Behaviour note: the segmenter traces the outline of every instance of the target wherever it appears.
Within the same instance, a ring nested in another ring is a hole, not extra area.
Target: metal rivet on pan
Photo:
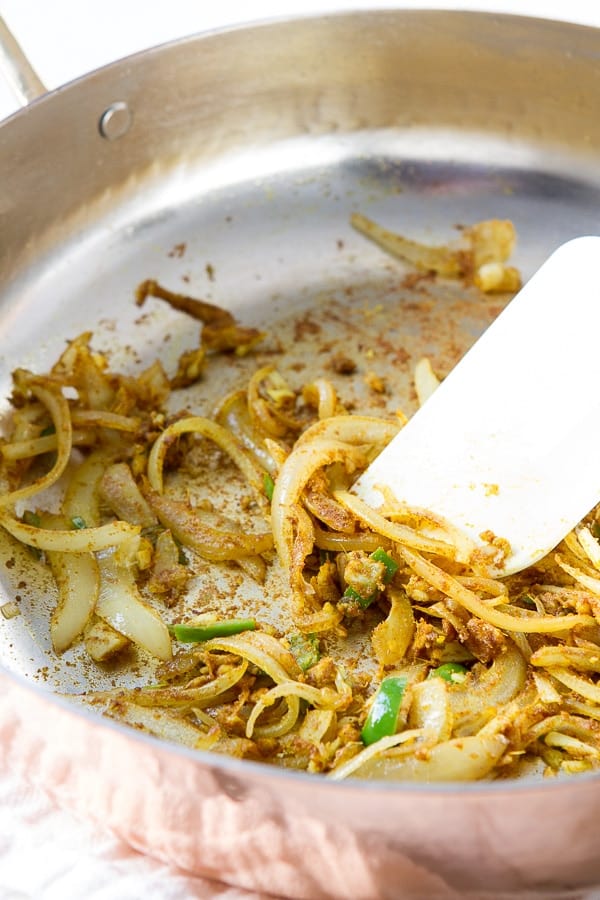
[[[133,117],[131,111],[126,102],[118,101],[109,106],[103,113],[99,120],[98,126],[101,136],[111,141],[115,140],[126,134],[131,125]]]

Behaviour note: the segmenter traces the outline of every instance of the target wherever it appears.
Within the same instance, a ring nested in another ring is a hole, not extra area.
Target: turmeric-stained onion
[[[123,566],[118,566],[115,562],[113,554],[107,554],[99,559],[100,575],[100,590],[96,608],[97,615],[106,621],[116,630],[145,649],[152,655],[162,660],[169,660],[172,655],[171,641],[168,630],[158,614],[142,600],[131,570]]]
[[[428,749],[421,759],[419,755],[404,756],[399,759],[394,759],[392,753],[385,755],[380,754],[370,759],[351,773],[356,777],[367,779],[382,779],[388,781],[433,782],[475,781],[486,777],[494,768],[507,748],[508,742],[504,736],[497,734],[456,738],[442,742]]]
[[[99,574],[98,565],[93,553],[70,553],[50,552],[48,557],[57,585],[59,593],[58,603],[51,617],[50,632],[54,650],[59,654],[67,649],[83,631],[95,607],[99,590]]]
[[[456,547],[452,544],[436,539],[428,537],[417,530],[403,524],[390,521],[359,498],[348,491],[339,490],[334,492],[334,496],[340,503],[346,507],[365,525],[394,542],[405,544],[409,547],[423,551],[451,558],[456,557]]]
[[[155,441],[150,452],[148,463],[148,479],[153,489],[158,493],[162,493],[163,487],[163,470],[164,462],[169,446],[180,435],[193,433],[198,434],[211,440],[219,446],[227,454],[243,473],[249,483],[262,499],[264,495],[263,486],[263,472],[254,462],[249,455],[238,446],[231,432],[209,419],[197,416],[182,418],[168,426]]]
[[[213,527],[202,519],[202,510],[195,510],[182,501],[176,500],[154,491],[147,491],[146,497],[152,509],[164,526],[169,529],[177,540],[194,550],[205,558],[213,561],[238,559],[259,554],[272,549],[273,539],[270,532],[250,534],[234,531],[222,531]]]
[[[404,546],[398,546],[398,553],[418,575],[481,619],[504,630],[528,633],[552,633],[564,631],[577,625],[595,625],[595,619],[591,616],[580,614],[557,616],[522,616],[509,614],[489,606],[479,599],[478,595],[467,588],[456,579],[428,560]]]
[[[71,530],[60,529],[56,530],[40,528],[26,524],[0,509],[0,526],[4,527],[13,537],[25,544],[43,550],[65,552],[93,552],[107,549],[122,544],[140,533],[140,528],[121,521],[110,523],[96,527]]]
[[[11,507],[19,501],[26,499],[52,486],[62,475],[68,463],[72,447],[72,428],[68,403],[62,393],[54,388],[45,386],[42,379],[37,378],[29,373],[20,372],[19,384],[30,391],[46,408],[52,420],[56,437],[56,457],[53,466],[46,474],[29,484],[4,494],[0,494],[0,507]]]
[[[294,508],[299,504],[303,490],[315,471],[323,467],[339,461],[356,469],[365,465],[366,461],[360,450],[337,441],[324,440],[297,446],[284,463],[275,484],[271,507],[273,534],[278,555],[284,568],[290,569],[292,564],[294,535]]]

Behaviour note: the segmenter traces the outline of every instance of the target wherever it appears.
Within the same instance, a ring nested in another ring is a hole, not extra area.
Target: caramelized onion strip
[[[46,408],[52,420],[56,437],[56,456],[54,464],[48,472],[28,485],[16,489],[0,496],[0,507],[11,507],[17,502],[28,498],[52,486],[62,475],[68,463],[72,447],[72,427],[68,402],[59,391],[45,387],[41,381],[27,373],[21,375],[21,382]]]
[[[397,546],[397,552],[418,575],[479,618],[503,630],[530,633],[548,633],[563,632],[577,625],[595,625],[595,620],[592,616],[578,614],[559,616],[539,616],[535,615],[524,617],[509,614],[496,609],[483,602],[476,594],[440,568],[405,546]]]
[[[251,738],[258,718],[265,709],[273,704],[281,697],[287,698],[294,696],[307,702],[311,705],[319,708],[335,710],[346,705],[348,701],[346,696],[338,694],[331,690],[325,689],[319,689],[303,683],[292,681],[280,683],[259,698],[253,709],[248,721],[246,729],[246,737]]]
[[[156,440],[150,452],[147,471],[149,482],[155,491],[162,494],[163,488],[163,466],[168,449],[171,444],[178,436],[188,433],[198,434],[209,439],[218,445],[228,455],[241,471],[260,498],[264,500],[264,492],[263,473],[250,457],[238,445],[232,434],[226,429],[209,419],[197,416],[182,418],[168,426]]]
[[[283,465],[275,484],[271,508],[273,534],[276,548],[282,565],[289,570],[292,566],[294,535],[294,510],[300,502],[301,496],[308,481],[317,470],[335,462],[340,462],[355,469],[363,467],[366,461],[362,453],[356,448],[340,442],[331,440],[320,440],[309,444],[297,445]]]
[[[141,528],[121,521],[113,522],[97,527],[68,530],[59,529],[55,530],[40,528],[23,523],[5,511],[0,510],[0,526],[4,527],[13,537],[25,544],[43,550],[66,552],[82,552],[89,551],[93,552],[103,550],[120,545],[129,540],[140,533]]]
[[[347,508],[367,527],[393,541],[422,551],[432,553],[452,559],[456,554],[456,549],[454,545],[437,539],[427,537],[411,527],[397,523],[391,522],[359,498],[347,491],[338,490],[334,492],[334,496],[341,504]]]

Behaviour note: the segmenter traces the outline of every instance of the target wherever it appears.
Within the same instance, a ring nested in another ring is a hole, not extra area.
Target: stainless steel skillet
[[[517,263],[526,276],[560,243],[580,233],[597,232],[600,206],[600,35],[595,30],[526,19],[477,14],[401,11],[300,19],[191,38],[112,65],[31,104],[0,128],[0,272],[0,395],[8,394],[11,368],[22,364],[41,369],[55,358],[65,339],[91,327],[100,347],[112,349],[114,362],[134,366],[158,353],[171,363],[182,345],[195,338],[186,322],[155,307],[140,321],[132,290],[148,276],[227,306],[246,321],[267,326],[289,349],[283,365],[323,366],[323,347],[334,340],[358,353],[362,370],[384,375],[392,390],[386,402],[410,406],[410,364],[423,350],[448,369],[499,307],[497,301],[476,303],[453,294],[418,296],[399,287],[405,272],[350,232],[348,214],[358,208],[419,238],[445,239],[455,225],[491,216],[512,218],[520,235]],[[596,776],[560,781],[485,784],[442,788],[336,783],[188,752],[100,720],[53,697],[53,690],[75,690],[90,678],[75,656],[56,662],[47,651],[47,588],[33,572],[21,587],[3,555],[2,591],[20,597],[22,616],[1,624],[3,761],[45,785],[58,799],[104,821],[134,845],[197,872],[257,890],[296,897],[411,897],[560,896],[600,881],[598,806],[600,782]],[[242,371],[224,368],[217,379],[219,392]],[[300,321],[312,323],[300,348],[293,343]],[[212,403],[209,386],[194,398],[199,405]]]

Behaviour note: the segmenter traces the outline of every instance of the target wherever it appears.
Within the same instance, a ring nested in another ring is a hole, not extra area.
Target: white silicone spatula
[[[586,236],[564,243],[541,267],[353,487],[354,492],[376,509],[384,500],[376,485],[387,485],[399,501],[436,512],[481,544],[480,534],[488,530],[509,541],[512,551],[501,570],[502,575],[519,571],[546,555],[600,500],[600,237]]]

